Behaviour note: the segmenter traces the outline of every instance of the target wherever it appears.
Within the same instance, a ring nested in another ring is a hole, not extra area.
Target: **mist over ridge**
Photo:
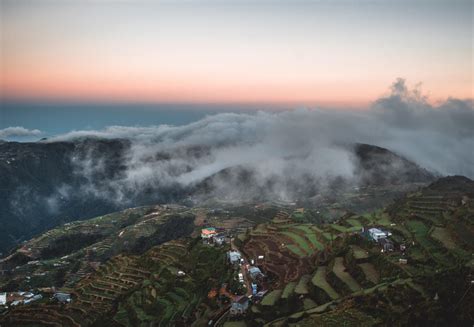
[[[75,131],[50,139],[46,142],[70,141],[93,137],[103,139],[121,139],[128,144],[124,157],[124,171],[112,178],[106,188],[89,187],[86,191],[122,201],[128,198],[130,193],[140,193],[147,188],[179,186],[185,188],[199,183],[224,170],[239,167],[251,173],[251,183],[259,189],[270,190],[271,197],[292,198],[288,194],[288,184],[305,184],[307,180],[317,181],[319,188],[323,188],[336,178],[341,178],[353,185],[358,185],[362,176],[357,176],[354,155],[349,146],[357,143],[367,143],[384,147],[437,174],[446,175],[457,174],[474,178],[474,113],[472,101],[449,99],[438,105],[430,104],[419,88],[409,89],[403,79],[397,79],[391,87],[390,94],[376,100],[368,111],[360,112],[298,109],[293,111],[274,112],[262,111],[254,113],[224,113],[213,115],[187,125],[174,127],[166,125],[146,127],[113,126],[97,131]],[[96,153],[92,156],[72,157],[78,173],[92,180],[92,176],[105,168],[101,159]],[[226,192],[237,198],[243,192],[248,194],[249,190],[238,190],[240,175],[231,175],[213,181],[221,195]],[[114,190],[112,197],[107,190]]]

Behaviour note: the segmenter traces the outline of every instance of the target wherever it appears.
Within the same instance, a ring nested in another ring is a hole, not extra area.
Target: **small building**
[[[53,297],[55,299],[59,302],[62,303],[70,303],[72,299],[71,300],[71,295],[68,293],[60,292],[58,292],[54,294]]]
[[[377,242],[382,248],[382,252],[390,252],[394,251],[394,245],[392,241],[386,238],[379,238]]]
[[[201,238],[206,239],[210,239],[217,235],[216,229],[212,227],[208,227],[210,228],[205,228],[201,230]]]
[[[221,235],[217,235],[213,237],[213,240],[215,244],[220,245],[224,244],[225,242],[225,236],[220,234]]]
[[[238,273],[238,278],[240,283],[243,283],[244,282],[244,278],[242,273]]]
[[[183,277],[187,274],[183,271],[179,270],[177,273],[177,276],[179,277]]]
[[[391,235],[391,233],[389,232],[384,231],[378,228],[371,228],[368,230],[368,234],[371,239],[375,241],[377,241],[380,239],[384,239]]]
[[[240,252],[236,251],[229,251],[227,254],[229,261],[232,264],[238,264],[241,260],[241,256]]]
[[[7,293],[3,292],[5,293],[0,293],[0,305],[6,305],[7,301]]]
[[[36,301],[40,300],[44,297],[40,294],[38,294],[28,299],[23,301],[24,304],[26,304]]]
[[[248,308],[249,304],[249,300],[247,296],[239,296],[234,299],[231,306],[230,310],[230,314],[233,316],[241,315],[245,314]]]
[[[254,297],[257,293],[257,285],[256,283],[252,283],[251,286],[252,290],[252,294]]]
[[[405,266],[408,262],[408,260],[403,258],[400,258],[399,260],[399,264],[404,264]]]
[[[250,267],[249,270],[248,269],[250,275],[253,280],[257,279],[258,277],[263,276],[262,272],[261,271],[258,267]]]

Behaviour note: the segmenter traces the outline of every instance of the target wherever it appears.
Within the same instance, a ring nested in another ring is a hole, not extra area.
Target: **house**
[[[403,258],[400,258],[399,260],[399,264],[405,264],[405,266],[408,262],[408,260]]]
[[[253,283],[251,285],[252,290],[252,294],[254,297],[257,293],[257,284]]]
[[[71,302],[71,295],[68,293],[58,292],[54,294],[53,297],[55,299],[59,302],[62,303],[67,303]]]
[[[248,269],[250,275],[253,280],[257,279],[259,276],[263,276],[263,275],[261,271],[258,267],[250,267],[249,270]]]
[[[218,245],[221,245],[225,243],[225,236],[221,234],[219,235],[217,235],[213,237],[214,243]]]
[[[384,231],[378,228],[370,228],[368,231],[369,236],[372,240],[377,241],[380,239],[385,238],[392,235],[390,234],[392,233]]]
[[[183,271],[179,270],[177,273],[177,276],[179,277],[183,277],[187,274]]]
[[[217,235],[216,229],[212,227],[208,227],[201,230],[201,238],[206,239],[210,239]]]
[[[377,242],[382,248],[381,252],[390,252],[394,251],[394,245],[392,241],[386,238],[379,238]]]
[[[0,293],[0,305],[6,305],[7,301],[7,293],[3,292],[5,293]]]
[[[244,282],[244,278],[242,273],[238,273],[239,282],[242,283]]]
[[[26,304],[36,301],[40,300],[44,297],[40,294],[38,294],[28,299],[23,301],[24,304]]]
[[[240,252],[236,251],[229,251],[227,254],[229,261],[232,264],[237,264],[239,263],[241,259],[241,255]]]
[[[240,297],[236,297],[233,301],[230,309],[230,313],[232,316],[241,315],[245,314],[248,308],[249,304],[249,300],[247,296],[238,296]]]

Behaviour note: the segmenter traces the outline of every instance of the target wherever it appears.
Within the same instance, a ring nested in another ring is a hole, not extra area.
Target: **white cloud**
[[[282,198],[291,197],[289,188],[303,189],[307,180],[318,181],[318,186],[323,188],[336,177],[357,183],[359,176],[354,175],[355,170],[353,154],[346,146],[357,142],[383,146],[414,161],[421,166],[442,174],[460,174],[474,178],[474,111],[472,102],[450,99],[437,106],[429,104],[418,89],[409,90],[402,78],[392,84],[392,91],[388,96],[378,99],[367,112],[308,110],[299,110],[283,112],[226,113],[209,116],[199,121],[183,126],[130,127],[112,126],[100,131],[76,131],[51,139],[50,142],[92,136],[111,139],[118,138],[130,140],[130,148],[126,155],[125,173],[113,179],[106,185],[89,187],[89,192],[126,202],[132,193],[137,195],[145,189],[178,185],[188,187],[213,176],[213,184],[221,195],[243,196],[264,190]],[[88,176],[103,168],[97,158],[83,159],[76,162],[82,173]],[[218,172],[231,167],[242,167],[251,173],[251,183],[242,184],[241,171],[235,170],[232,174],[219,177],[214,176]],[[157,154],[167,159],[156,160]],[[245,189],[251,184],[254,189]]]
[[[0,139],[4,138],[5,139],[12,137],[19,137],[38,136],[42,134],[41,130],[35,129],[27,129],[23,127],[17,126],[15,127],[9,127],[2,129],[0,129]]]

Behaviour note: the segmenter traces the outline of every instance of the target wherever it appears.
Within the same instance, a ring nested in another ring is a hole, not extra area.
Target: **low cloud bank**
[[[363,112],[316,110],[299,110],[283,112],[231,113],[216,114],[184,126],[168,126],[136,127],[112,126],[100,131],[76,131],[53,138],[48,142],[71,140],[88,137],[111,139],[124,139],[131,143],[123,157],[124,169],[105,184],[97,185],[94,181],[94,176],[105,173],[107,169],[103,158],[92,151],[89,156],[73,157],[78,174],[85,176],[91,182],[84,190],[95,195],[126,202],[147,190],[151,192],[158,187],[190,187],[211,178],[216,195],[222,197],[253,197],[252,192],[268,192],[268,196],[291,200],[296,190],[301,192],[309,180],[316,183],[319,188],[329,187],[330,182],[339,177],[356,185],[361,177],[356,174],[353,152],[346,146],[359,142],[382,146],[413,161],[422,167],[440,174],[459,174],[474,178],[474,111],[472,101],[450,99],[438,105],[431,105],[418,89],[409,89],[403,79],[399,79],[391,87],[390,94],[375,101],[369,110]],[[227,170],[227,174],[219,177],[214,174]],[[241,183],[244,178],[250,179],[252,183]]]
[[[5,139],[13,137],[23,137],[38,136],[42,134],[41,130],[35,129],[28,129],[23,127],[17,126],[15,127],[9,127],[2,129],[0,129],[0,139]]]

